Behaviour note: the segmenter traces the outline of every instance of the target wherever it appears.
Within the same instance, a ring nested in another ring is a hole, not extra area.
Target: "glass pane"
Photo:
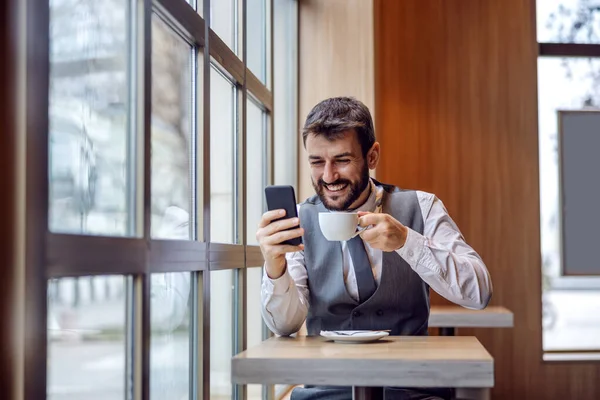
[[[263,325],[261,311],[261,296],[260,296],[262,277],[262,267],[257,268],[247,268],[247,344],[248,348],[258,345],[262,340]],[[248,385],[248,399],[253,400],[262,400],[262,385]]]
[[[210,142],[211,168],[211,241],[225,243],[236,243],[235,222],[235,187],[236,183],[235,168],[235,148],[236,126],[236,95],[235,86],[218,71],[213,67],[211,71],[211,138]]]
[[[211,359],[210,368],[210,396],[211,400],[231,399],[232,390],[231,375],[231,358],[233,355],[233,319],[234,305],[233,301],[234,289],[234,270],[210,271],[211,308],[210,315],[210,355]]]
[[[91,0],[50,0],[50,42],[49,177],[49,228],[55,232],[106,235],[132,235],[134,226],[132,204],[134,185],[129,131],[128,48],[128,3],[120,0],[95,1]]]
[[[48,281],[48,386],[47,393],[48,399],[57,400],[88,399],[93,400],[116,400],[125,398],[125,370],[126,282],[124,276],[96,276],[92,277],[66,278]]]
[[[157,16],[153,14],[152,25],[152,157],[151,161],[152,193],[151,201],[152,219],[151,224],[152,236],[158,238],[183,239],[191,239],[190,212],[192,199],[191,195],[190,158],[191,153],[192,99],[193,90],[191,64],[192,60],[192,48]]]
[[[266,141],[266,117],[262,110],[252,101],[248,99],[247,104],[247,139],[246,143],[247,149],[246,154],[247,160],[246,176],[247,182],[246,186],[247,196],[247,243],[253,245],[258,245],[255,234],[262,215],[264,211],[264,188],[266,184],[266,170],[267,164]]]
[[[273,173],[274,183],[279,185],[286,184],[291,185],[297,188],[298,168],[298,84],[298,2],[292,2],[288,0],[273,0],[273,95],[276,100],[276,106],[277,114],[273,121],[273,162],[274,166]]]
[[[537,0],[537,30],[538,42],[586,43],[600,43],[600,3],[596,0]]]
[[[151,373],[151,400],[184,400],[189,398],[190,356],[190,277],[190,273],[151,274],[151,351],[150,355]]]
[[[266,70],[267,56],[266,52],[267,40],[267,23],[266,0],[247,0],[247,67],[264,83],[266,83]]]
[[[586,107],[598,108],[600,104],[600,59],[570,58],[566,59],[552,58],[540,58],[538,62],[538,78],[539,96],[538,100],[539,118],[541,229],[543,270],[543,342],[544,350],[600,349],[600,316],[595,308],[600,298],[600,285],[594,283],[599,278],[585,277],[573,278],[561,276],[559,189],[558,143],[558,110],[577,110]],[[565,284],[575,281],[570,290],[564,290]],[[577,287],[581,290],[572,290]]]
[[[212,30],[233,50],[237,51],[236,35],[237,29],[236,25],[237,17],[237,0],[212,0],[210,3],[210,22]]]

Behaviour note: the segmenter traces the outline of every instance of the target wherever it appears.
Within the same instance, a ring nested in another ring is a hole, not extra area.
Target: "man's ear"
[[[367,160],[368,168],[371,169],[375,169],[377,166],[379,161],[380,155],[380,144],[377,142],[375,142],[367,154]]]

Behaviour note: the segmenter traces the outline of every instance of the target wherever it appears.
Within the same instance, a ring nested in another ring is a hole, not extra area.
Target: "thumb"
[[[363,211],[359,211],[358,214],[359,217],[362,217],[366,215],[371,214],[371,212]]]

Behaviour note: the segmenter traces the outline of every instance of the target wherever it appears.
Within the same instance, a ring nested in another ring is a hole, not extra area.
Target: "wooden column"
[[[495,386],[491,396],[496,399],[600,399],[600,365],[596,363],[543,363],[542,358],[540,224],[537,112],[537,53],[534,0],[479,1],[475,0],[375,0],[375,68],[377,133],[382,145],[382,161],[376,175],[382,180],[403,187],[433,192],[441,198],[468,241],[482,256],[491,273],[494,289],[492,304],[505,306],[514,312],[514,329],[460,329],[460,334],[476,334],[495,359]]]
[[[19,47],[19,33],[18,0],[0,1],[0,54],[3,60],[0,65],[0,126],[0,322],[0,399],[14,399],[18,394],[21,343],[19,339],[20,309],[18,302],[20,282],[17,218],[17,154],[16,150],[18,137],[17,67]]]
[[[300,0],[299,5],[299,107],[298,122],[300,131],[311,108],[324,99],[336,96],[353,96],[362,101],[371,111],[374,117],[373,32],[373,0]],[[298,156],[298,197],[300,202],[314,193],[310,180],[310,174],[307,157],[299,134]]]

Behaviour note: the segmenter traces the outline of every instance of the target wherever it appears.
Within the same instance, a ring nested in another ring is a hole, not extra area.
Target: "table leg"
[[[383,400],[384,396],[382,387],[361,387],[353,386],[353,400]]]
[[[440,327],[439,330],[439,335],[442,336],[455,336],[455,328],[453,327]]]
[[[489,388],[456,388],[456,399],[481,400],[491,400],[491,392]]]

